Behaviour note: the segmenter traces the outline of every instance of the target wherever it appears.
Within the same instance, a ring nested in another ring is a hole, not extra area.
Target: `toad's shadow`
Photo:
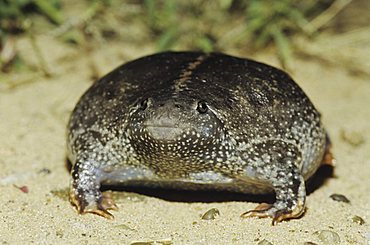
[[[195,202],[202,202],[206,203],[234,201],[241,201],[273,203],[275,199],[274,194],[264,195],[251,195],[226,191],[197,191],[157,188],[142,187],[114,186],[110,186],[106,185],[102,187],[102,191],[110,190],[124,192],[133,192],[139,194],[158,198],[169,201],[178,202],[186,202],[190,203]],[[323,185],[329,178],[333,177],[334,170],[332,166],[326,165],[322,165],[311,179],[307,182],[307,193],[308,195]],[[71,165],[67,160],[67,168],[71,170]]]

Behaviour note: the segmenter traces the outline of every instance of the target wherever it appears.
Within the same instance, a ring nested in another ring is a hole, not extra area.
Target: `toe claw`
[[[298,204],[294,209],[288,210],[289,209],[284,209],[276,211],[274,215],[272,224],[274,225],[284,220],[292,219],[301,217],[304,214],[305,210],[305,206],[302,204]]]
[[[284,211],[285,210],[281,210],[277,211],[274,215],[274,216],[272,220],[272,224],[273,226],[285,219],[288,219],[290,217],[289,213]]]
[[[90,209],[86,209],[80,214],[91,213],[96,214],[110,220],[114,219],[114,217],[111,213],[104,209],[100,209],[95,207],[95,208]]]
[[[101,194],[100,198],[96,200],[88,202],[82,197],[84,196],[77,196],[76,197],[75,192],[71,192],[70,196],[70,200],[71,202],[76,208],[79,214],[93,213],[108,219],[114,219],[114,216],[107,210],[118,210],[118,208],[114,202],[112,198],[111,193],[106,192]]]
[[[269,204],[263,203],[259,205],[253,210],[250,210],[242,214],[241,217],[246,218],[251,217],[255,217],[262,218],[271,217],[272,219],[272,225],[275,225],[280,222],[284,220],[300,217],[304,212],[304,206],[298,206],[291,210],[286,208],[282,209],[277,209],[273,204]]]
[[[271,209],[272,205],[267,203],[260,203],[255,209],[247,211],[240,216],[243,218],[255,217],[262,218],[268,217],[270,215],[266,212],[270,209]]]
[[[262,218],[269,217],[270,215],[269,211],[271,210],[272,206],[272,204],[262,203],[255,208],[256,209],[250,210],[242,214],[241,217],[246,218],[251,217],[255,217]]]

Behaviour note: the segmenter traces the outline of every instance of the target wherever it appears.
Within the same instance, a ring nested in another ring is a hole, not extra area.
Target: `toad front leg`
[[[251,210],[243,214],[242,217],[257,217],[261,218],[265,217],[269,217],[273,218],[272,224],[274,225],[283,220],[300,217],[304,213],[305,209],[305,204],[306,192],[304,179],[298,167],[302,160],[301,155],[296,146],[286,142],[270,140],[266,142],[256,145],[254,149],[258,149],[258,154],[253,154],[252,158],[253,162],[247,167],[248,171],[247,175],[254,175],[254,178],[267,183],[274,189],[276,197],[275,203],[271,204],[260,204],[255,210]]]
[[[86,160],[82,160],[83,158],[77,160],[77,163],[73,166],[72,171],[72,178],[70,190],[70,200],[72,204],[76,206],[77,210],[80,214],[89,213],[94,213],[109,219],[113,218],[112,214],[107,211],[110,210],[117,210],[117,206],[116,206],[108,193],[102,193],[100,190],[101,180],[102,182],[101,171],[95,165],[92,161]]]

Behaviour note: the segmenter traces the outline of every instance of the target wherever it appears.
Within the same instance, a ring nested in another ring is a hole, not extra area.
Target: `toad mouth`
[[[184,128],[178,126],[172,125],[146,125],[147,132],[154,138],[156,139],[163,140],[174,140],[180,136],[184,131]]]

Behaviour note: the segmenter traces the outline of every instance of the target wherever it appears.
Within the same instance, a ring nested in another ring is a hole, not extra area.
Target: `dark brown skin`
[[[100,191],[100,184],[136,185],[196,190],[205,189],[227,190],[253,194],[276,193],[276,202],[271,205],[262,204],[254,210],[244,213],[242,217],[273,217],[273,225],[283,220],[301,216],[305,209],[305,181],[314,174],[323,158],[326,146],[326,133],[320,121],[320,115],[305,94],[286,73],[270,66],[250,60],[214,53],[209,54],[193,52],[167,52],[141,58],[119,67],[95,83],[82,97],[72,114],[69,124],[68,147],[69,157],[73,165],[70,197],[80,213],[95,213],[108,218],[114,217],[106,210],[117,209],[111,198]]]

